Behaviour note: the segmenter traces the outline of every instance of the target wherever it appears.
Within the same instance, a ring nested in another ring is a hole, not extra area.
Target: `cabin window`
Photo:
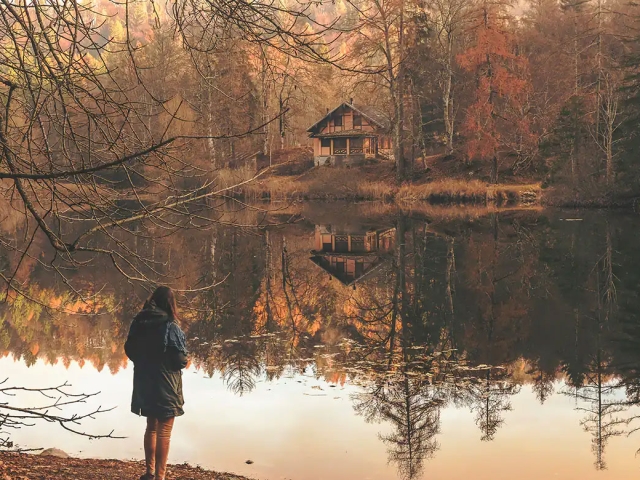
[[[361,128],[362,126],[362,118],[360,114],[354,113],[353,120],[353,124],[354,128]]]
[[[332,239],[331,235],[322,235],[322,251],[325,252],[331,252],[333,249]]]
[[[343,124],[343,119],[342,115],[337,115],[334,119],[334,125],[337,126],[342,126]]]
[[[353,154],[364,153],[364,139],[362,138],[352,138],[350,141],[350,153]]]
[[[364,236],[353,236],[351,239],[351,251],[354,252],[365,252],[365,240]]]
[[[346,155],[347,153],[347,139],[345,138],[335,138],[333,144],[334,142],[334,149],[333,154],[336,155]]]
[[[320,155],[330,155],[331,153],[331,140],[327,138],[321,138],[320,141]]]
[[[349,243],[348,236],[336,236],[335,239],[335,251],[338,253],[347,253],[349,250]]]

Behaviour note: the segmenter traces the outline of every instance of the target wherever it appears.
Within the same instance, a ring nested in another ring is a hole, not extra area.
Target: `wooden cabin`
[[[395,228],[373,229],[360,233],[338,232],[330,226],[322,225],[317,225],[315,231],[315,249],[311,251],[312,255],[311,261],[327,272],[331,277],[336,279],[346,286],[355,286],[356,283],[376,270],[383,264],[386,258],[386,254],[392,251],[395,245]]]
[[[393,147],[390,129],[391,123],[386,115],[376,107],[357,105],[352,102],[343,103],[331,111],[307,130],[313,141],[315,165],[353,165],[362,163],[369,158],[378,158],[393,159]]]

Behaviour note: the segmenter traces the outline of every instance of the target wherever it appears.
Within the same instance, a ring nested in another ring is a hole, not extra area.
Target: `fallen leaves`
[[[145,470],[143,462],[68,458],[60,458],[28,454],[22,454],[0,451],[0,480],[70,480],[85,479],[118,480],[137,479]],[[198,467],[193,467],[187,464],[169,466],[167,480],[250,480],[245,477],[238,476],[233,474],[208,471]]]

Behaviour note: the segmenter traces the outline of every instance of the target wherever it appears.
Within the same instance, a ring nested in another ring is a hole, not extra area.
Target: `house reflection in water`
[[[355,286],[356,283],[376,270],[385,263],[395,245],[395,228],[372,229],[356,231],[341,230],[331,225],[315,225],[315,249],[311,251],[312,255],[311,260],[346,286]]]

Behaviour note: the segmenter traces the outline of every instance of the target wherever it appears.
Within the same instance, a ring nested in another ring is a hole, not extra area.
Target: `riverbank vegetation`
[[[512,177],[510,183],[492,184],[486,177],[478,164],[471,164],[461,169],[454,161],[444,159],[444,155],[433,155],[428,160],[428,167],[413,171],[411,180],[398,185],[395,181],[395,166],[389,162],[374,160],[364,165],[341,169],[325,167],[314,167],[310,149],[283,149],[284,161],[271,166],[254,178],[255,172],[250,168],[224,169],[219,172],[219,185],[224,188],[230,187],[227,195],[247,200],[260,201],[350,200],[407,203],[425,202],[435,204],[478,204],[485,205],[542,204],[542,189],[540,183],[523,183],[526,179]]]

